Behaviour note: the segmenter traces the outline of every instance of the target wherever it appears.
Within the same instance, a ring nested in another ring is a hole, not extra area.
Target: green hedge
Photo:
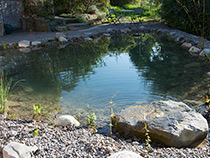
[[[160,12],[161,17],[172,27],[191,33],[201,36],[203,36],[209,39],[210,39],[210,1],[208,0],[201,0],[197,1],[191,0],[162,0],[162,4]],[[205,11],[205,14],[203,14],[203,11]],[[180,3],[176,2],[179,1]],[[204,29],[204,34],[203,32]]]

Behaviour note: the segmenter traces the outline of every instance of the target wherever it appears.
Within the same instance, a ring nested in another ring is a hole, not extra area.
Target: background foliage
[[[86,0],[84,4],[84,1],[82,0],[23,0],[24,7],[24,11],[25,15],[33,15],[33,14],[39,17],[48,17],[54,15],[59,15],[63,13],[69,13],[73,14],[77,11],[78,12],[84,13],[88,13],[92,5],[94,5],[101,9],[104,7],[107,7],[109,4],[109,0]]]
[[[206,37],[206,38],[210,39],[210,1],[208,0],[166,0],[168,1],[162,0],[162,4],[160,12],[161,17],[171,26],[175,28],[180,29],[187,32]],[[179,2],[181,3],[179,5],[178,1]]]

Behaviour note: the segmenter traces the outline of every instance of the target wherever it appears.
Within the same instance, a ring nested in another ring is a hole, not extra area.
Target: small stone
[[[210,55],[210,49],[206,49],[208,48],[204,49],[200,52],[199,56],[204,57],[205,55],[208,56]]]
[[[144,29],[146,27],[142,26],[141,25],[140,29]]]
[[[172,36],[176,34],[175,32],[171,32],[169,33],[171,37]]]
[[[68,28],[65,26],[57,26],[55,29],[56,31],[61,32],[68,31]]]
[[[55,38],[58,39],[61,37],[63,37],[67,38],[66,35],[62,34],[64,33],[57,32],[55,35]]]
[[[194,46],[192,46],[189,50],[190,53],[196,54],[200,53],[200,49]]]
[[[59,37],[59,42],[65,43],[63,42],[68,42],[68,40],[64,37],[60,36],[62,37]]]
[[[80,126],[80,124],[73,116],[69,115],[63,115],[59,116],[59,117],[55,119],[55,123],[53,123],[57,126],[62,126],[75,125],[76,127]]]
[[[112,152],[114,151],[112,149],[109,145],[106,149],[107,151],[111,153]]]
[[[36,51],[42,49],[42,47],[35,47],[31,49],[34,51]]]
[[[36,46],[41,45],[41,41],[32,41],[31,45],[34,46]]]
[[[86,36],[85,41],[89,41],[94,40],[92,38],[88,37],[87,38]]]
[[[193,46],[191,45],[193,44],[189,43],[186,42],[182,44],[181,47],[183,47],[185,49],[189,49]]]
[[[111,35],[108,33],[104,33],[104,36],[110,37]]]
[[[113,29],[110,28],[106,31],[110,33],[113,32]]]
[[[23,40],[19,42],[18,45],[20,48],[26,48],[30,46],[30,41],[26,40]]]
[[[210,76],[210,72],[208,72],[207,75]]]
[[[24,53],[28,53],[32,51],[31,50],[30,48],[20,48],[19,51]]]

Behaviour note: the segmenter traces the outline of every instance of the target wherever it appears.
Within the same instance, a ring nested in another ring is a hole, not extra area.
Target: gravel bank
[[[118,151],[124,150],[128,150],[133,151],[139,154],[144,157],[151,157],[175,158],[179,157],[194,158],[205,158],[210,157],[210,146],[209,142],[204,146],[200,148],[191,149],[191,148],[182,149],[158,147],[160,146],[153,144],[150,152],[147,151],[146,146],[144,142],[140,140],[125,140],[121,138],[107,136],[103,134],[97,133],[93,133],[92,131],[85,128],[64,127],[62,128],[50,126],[48,123],[41,123],[31,120],[9,119],[3,120],[2,114],[0,117],[0,150],[9,142],[15,141],[16,142],[24,143],[27,145],[35,145],[40,149],[35,153],[35,157],[40,158],[44,157],[49,158],[57,157],[59,158],[64,157],[77,158],[83,157],[92,158],[97,157],[99,158],[106,157]],[[35,129],[39,129],[38,135],[33,138],[33,133]],[[0,151],[0,157],[2,157],[2,153]]]

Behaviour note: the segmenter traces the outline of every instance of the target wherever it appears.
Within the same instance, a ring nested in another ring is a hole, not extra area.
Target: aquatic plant
[[[150,144],[151,140],[150,136],[149,135],[150,130],[149,132],[148,127],[146,123],[147,122],[144,122],[145,128],[144,126],[145,135],[146,149],[149,150],[150,150],[151,146]]]
[[[210,100],[207,95],[206,97],[204,97],[205,104],[208,105],[210,104]],[[209,107],[210,107],[210,106],[209,105]]]
[[[94,112],[92,113],[87,115],[87,117],[85,118],[87,122],[87,125],[90,126],[94,126],[96,120],[96,116]]]
[[[33,105],[33,108],[34,112],[33,110],[34,116],[33,114],[33,119],[37,119],[38,115],[42,114],[41,113],[42,107],[39,103],[39,105]]]
[[[110,116],[110,121],[109,125],[110,129],[110,135],[112,135],[112,126],[113,128],[112,120],[114,116],[114,112],[112,107],[113,103],[113,101],[112,101],[115,96],[119,93],[119,91],[115,93],[112,97],[112,98],[109,103],[109,107],[110,111],[109,110]]]
[[[7,105],[8,99],[9,94],[12,88],[11,85],[12,87],[12,79],[8,80],[7,81],[7,76],[3,76],[5,75],[2,72],[2,77],[0,79],[0,112],[3,113],[7,113],[8,107]]]

